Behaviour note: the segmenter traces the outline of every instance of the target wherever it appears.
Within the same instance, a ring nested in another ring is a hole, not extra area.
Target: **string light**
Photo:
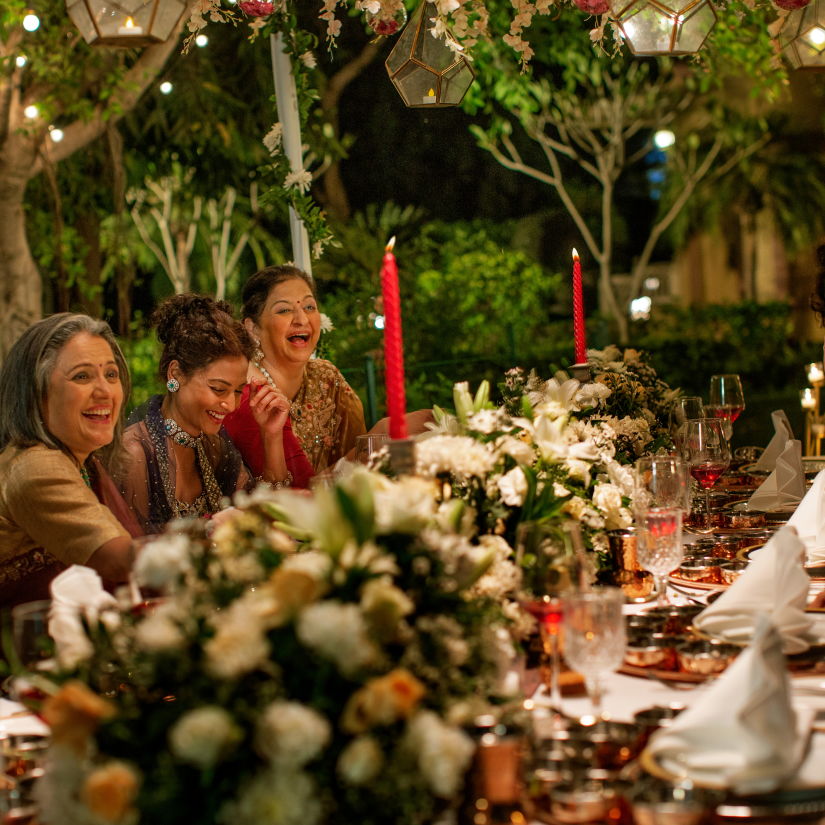
[[[58,143],[62,141],[64,137],[64,133],[61,129],[50,126],[50,137],[53,142]]]
[[[34,32],[40,27],[40,20],[36,13],[32,9],[28,9],[23,19],[22,24],[24,29],[29,32]]]
[[[669,148],[675,144],[675,134],[669,130],[660,130],[655,133],[653,139],[655,145],[662,150]]]
[[[28,61],[26,55],[18,55],[15,60],[15,63],[18,68],[22,68],[26,65]]]
[[[25,117],[31,119],[38,117],[39,113],[39,108],[35,104],[31,104],[25,107],[24,112]]]
[[[164,81],[159,85],[159,89],[162,94],[167,95],[171,93],[173,89],[173,84],[168,81]]]
[[[204,34],[199,34],[195,39],[195,43],[197,46],[202,48],[206,46],[209,42],[208,37]]]

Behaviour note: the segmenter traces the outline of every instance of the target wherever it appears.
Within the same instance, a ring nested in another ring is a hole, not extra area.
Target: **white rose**
[[[134,570],[138,583],[153,589],[163,589],[191,570],[191,565],[188,536],[178,533],[168,533],[160,536],[144,545],[136,560]]]
[[[469,737],[457,728],[449,727],[432,711],[421,711],[415,715],[409,723],[405,742],[408,748],[416,755],[418,767],[433,792],[438,796],[451,799],[458,791],[462,780],[475,750],[475,745]]]
[[[310,776],[303,772],[269,768],[256,774],[251,781],[241,786],[235,799],[226,804],[219,813],[218,821],[224,825],[316,825],[321,821],[322,803],[318,789]]]
[[[232,750],[242,738],[242,732],[228,712],[221,708],[212,706],[206,706],[186,713],[174,724],[169,733],[170,750],[179,759],[202,769],[207,769],[214,766]]]
[[[498,479],[497,484],[502,500],[509,506],[522,506],[528,487],[527,480],[522,468],[517,466],[506,473]]]
[[[205,643],[204,649],[207,659],[207,670],[216,677],[226,679],[236,678],[261,666],[268,658],[270,651],[269,643],[264,634],[260,618],[250,606],[236,602],[232,607],[217,614],[213,619],[213,624],[216,628],[215,636]]]
[[[256,749],[276,767],[295,768],[301,767],[319,755],[330,739],[330,726],[327,720],[311,708],[297,702],[277,701],[270,704],[263,712],[258,722],[255,740]]]
[[[174,620],[169,610],[163,604],[152,612],[138,624],[135,630],[135,638],[139,647],[149,652],[159,652],[176,650],[182,646],[185,640],[185,636],[178,622]]]
[[[351,785],[364,785],[379,775],[384,763],[384,755],[379,745],[373,737],[364,735],[358,737],[348,744],[339,757],[337,764],[337,772],[345,782]]]

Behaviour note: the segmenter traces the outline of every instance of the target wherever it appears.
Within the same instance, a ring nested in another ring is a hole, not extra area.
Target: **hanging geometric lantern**
[[[779,33],[779,42],[784,56],[794,69],[804,69],[821,70],[825,69],[825,4],[820,0],[814,0],[806,7],[792,11],[788,15]]]
[[[686,55],[699,51],[717,20],[716,12],[709,0],[630,0],[620,0],[614,6],[613,15],[632,53],[637,56]]]
[[[408,23],[388,57],[385,64],[391,80],[407,106],[411,108],[437,108],[459,105],[473,81],[475,74],[466,58],[449,48],[443,39],[433,37],[428,29],[430,18],[437,16],[437,9],[433,3],[425,0]]]
[[[67,13],[88,44],[92,45],[115,46],[132,48],[150,45],[166,41],[171,35],[188,5],[187,0],[67,0]]]

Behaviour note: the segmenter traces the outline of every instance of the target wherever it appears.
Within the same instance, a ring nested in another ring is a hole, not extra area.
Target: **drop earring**
[[[177,392],[180,388],[180,384],[179,384],[178,380],[173,377],[167,381],[166,386],[169,392],[173,393]]]
[[[255,338],[254,340],[255,346],[255,350],[253,354],[253,363],[259,363],[263,361],[265,357],[263,352],[261,348],[261,343],[259,339]]]

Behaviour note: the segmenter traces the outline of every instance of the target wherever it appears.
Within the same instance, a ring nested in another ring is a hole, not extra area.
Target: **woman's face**
[[[173,416],[179,426],[195,437],[202,433],[213,435],[219,432],[225,416],[236,409],[247,378],[248,360],[245,356],[226,356],[212,362],[206,367],[187,376],[182,375],[176,361],[171,362],[168,373],[170,377],[175,377],[180,383],[180,389],[168,397],[173,409]]]
[[[292,278],[277,285],[270,291],[257,325],[253,325],[253,334],[260,338],[265,355],[275,365],[306,363],[316,348],[320,333],[320,314],[311,290],[302,278]]]
[[[108,444],[113,440],[115,427],[123,402],[123,388],[118,367],[111,346],[104,338],[81,332],[69,340],[58,353],[54,368],[50,376],[43,410],[44,420],[48,431],[67,447],[79,462],[83,463],[91,452]]]

